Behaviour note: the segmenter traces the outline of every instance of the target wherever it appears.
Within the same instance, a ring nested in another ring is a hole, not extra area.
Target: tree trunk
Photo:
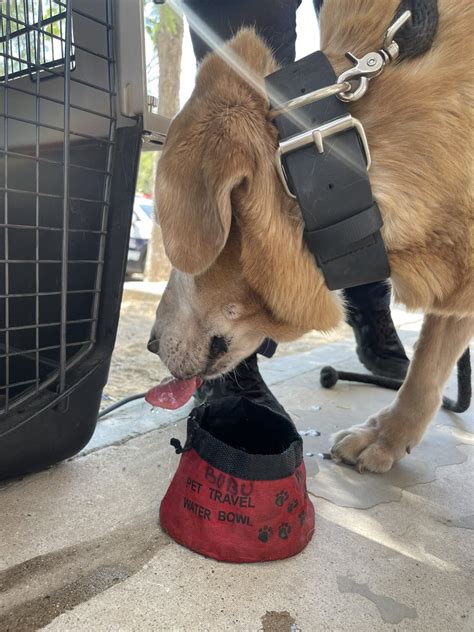
[[[160,20],[160,26],[157,30],[155,45],[158,51],[159,69],[159,96],[158,113],[169,118],[173,118],[179,109],[181,64],[183,36],[183,20],[175,13],[174,27],[173,32],[167,28],[164,20]],[[165,253],[160,225],[154,222],[151,238],[148,244],[145,277],[146,281],[158,281],[167,280],[171,269],[171,265]],[[157,151],[155,165],[156,166],[159,156]],[[161,6],[160,12],[166,8]]]
[[[182,55],[183,33],[183,22],[181,17],[175,14],[175,28],[173,33],[164,26],[158,29],[156,37],[156,47],[158,52],[159,68],[159,96],[158,113],[169,118],[173,117],[179,111],[181,63]]]
[[[146,262],[144,274],[145,281],[166,281],[169,277],[171,266],[170,262],[165,252],[161,228],[154,218],[150,240],[148,241]],[[155,172],[159,156],[159,152],[155,152]]]

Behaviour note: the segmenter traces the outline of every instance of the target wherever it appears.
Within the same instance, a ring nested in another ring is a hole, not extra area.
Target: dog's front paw
[[[359,472],[366,471],[381,473],[389,471],[395,462],[399,460],[409,451],[414,442],[404,438],[403,429],[396,433],[397,420],[388,415],[380,414],[363,424],[353,426],[349,429],[338,432],[332,438],[333,444],[331,451],[333,458],[355,466]]]

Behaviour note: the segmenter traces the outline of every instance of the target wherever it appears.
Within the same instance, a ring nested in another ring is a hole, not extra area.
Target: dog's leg
[[[456,362],[467,346],[474,331],[474,318],[441,317],[427,314],[406,379],[392,404],[367,420],[364,424],[354,426],[333,436],[332,456],[356,465],[358,471],[386,472],[412,448],[419,443],[429,423],[440,406],[444,387]]]

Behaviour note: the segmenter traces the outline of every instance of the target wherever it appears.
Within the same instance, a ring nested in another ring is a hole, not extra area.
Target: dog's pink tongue
[[[202,382],[200,379],[195,377],[185,380],[168,377],[164,379],[161,383],[149,390],[145,397],[146,401],[153,406],[173,410],[181,407],[187,403]]]

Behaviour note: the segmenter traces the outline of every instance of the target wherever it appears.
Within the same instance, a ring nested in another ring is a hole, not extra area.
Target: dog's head
[[[166,251],[174,269],[158,309],[149,344],[150,350],[157,352],[173,374],[179,377],[198,375],[209,378],[225,373],[258,348],[266,336],[281,341],[295,339],[310,329],[329,330],[339,323],[341,310],[337,297],[328,291],[313,258],[304,246],[301,219],[297,205],[285,194],[274,165],[278,133],[268,118],[269,105],[263,86],[263,78],[277,68],[270,51],[252,30],[242,30],[225,46],[224,53],[236,60],[243,73],[253,78],[251,83],[219,56],[212,54],[205,59],[198,73],[195,89],[189,101],[172,123],[158,167],[156,186],[157,207]]]

